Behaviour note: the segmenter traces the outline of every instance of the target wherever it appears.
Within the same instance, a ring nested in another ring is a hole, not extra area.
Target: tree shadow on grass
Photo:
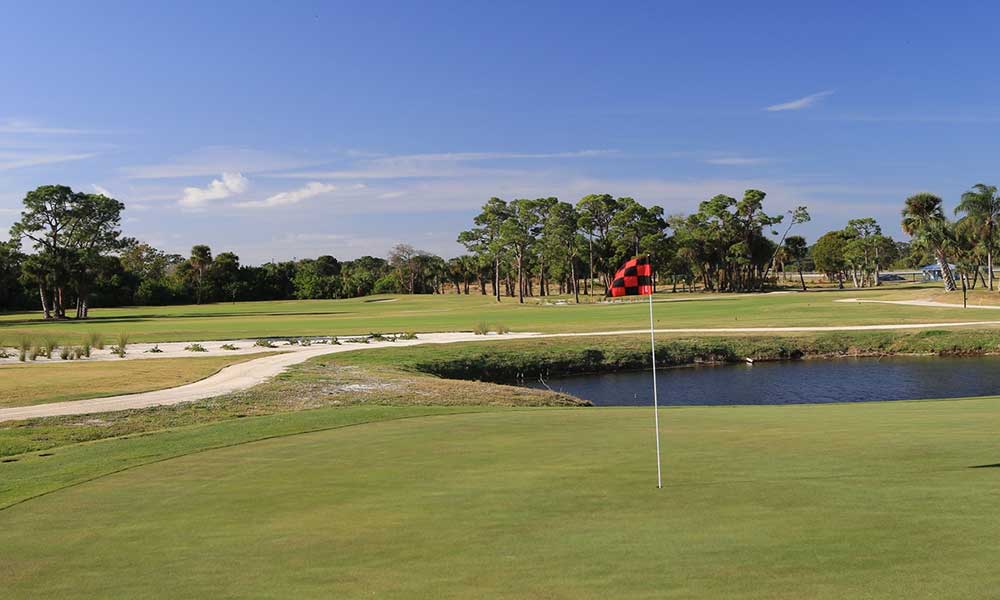
[[[259,317],[289,317],[312,316],[339,316],[357,314],[349,311],[333,312],[303,312],[289,313],[267,312],[220,312],[196,314],[147,314],[131,316],[109,316],[105,317],[93,316],[83,320],[78,320],[71,318],[46,321],[40,317],[0,321],[0,327],[13,327],[21,325],[33,325],[78,323],[83,324],[126,323],[157,320],[183,319],[224,318]]]
[[[992,464],[976,465],[968,467],[969,468],[975,469],[988,468],[1000,468],[1000,463],[996,463]]]

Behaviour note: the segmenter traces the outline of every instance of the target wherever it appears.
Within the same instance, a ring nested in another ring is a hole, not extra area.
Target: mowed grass
[[[665,489],[656,490],[651,415],[648,409],[519,409],[385,421],[264,440],[149,464],[61,490],[0,510],[0,584],[7,598],[163,597],[377,598],[992,598],[1000,585],[994,550],[1000,531],[1000,454],[995,435],[1000,423],[1000,399],[780,407],[663,409]],[[59,461],[104,463],[100,454],[125,451],[127,442],[102,442],[66,448],[49,457],[0,466],[13,474],[36,468],[58,471]],[[417,415],[426,409],[355,407],[298,413],[292,418],[335,416],[344,424],[356,410],[372,418]],[[242,425],[220,424],[187,432],[223,443],[276,418],[272,415]],[[128,440],[138,453],[181,443],[178,431]]]
[[[185,341],[303,335],[345,335],[375,332],[405,332],[471,331],[481,322],[494,327],[502,325],[515,331],[558,332],[582,332],[648,328],[648,308],[642,299],[630,303],[543,305],[534,300],[523,305],[507,297],[498,305],[491,297],[478,295],[406,295],[344,300],[322,300],[103,309],[93,309],[89,321],[43,322],[37,313],[0,314],[0,343],[13,345],[21,335],[54,335],[65,340],[76,340],[91,331],[106,335],[110,341],[120,331],[127,331],[134,342]],[[755,295],[659,294],[656,312],[656,327],[708,329],[747,327],[859,325],[1000,320],[1000,314],[979,310],[962,311],[949,308],[839,303],[834,300],[849,298],[923,298],[935,288],[919,287]]]
[[[247,355],[188,358],[174,358],[116,361],[75,362],[67,364],[31,364],[4,366],[0,369],[0,408],[85,399],[156,390],[185,384],[210,376],[226,366],[265,356],[270,353],[256,353]]]

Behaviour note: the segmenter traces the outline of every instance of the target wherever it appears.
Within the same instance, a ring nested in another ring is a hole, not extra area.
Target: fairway
[[[507,297],[499,304],[487,295],[406,295],[344,300],[313,300],[177,306],[92,309],[90,320],[43,321],[37,313],[0,314],[0,343],[13,345],[21,335],[53,335],[70,340],[94,331],[107,337],[109,342],[121,330],[129,333],[133,342],[217,340],[275,336],[336,335],[410,331],[425,332],[472,331],[480,323],[521,332],[595,332],[648,327],[648,308],[645,302],[543,305],[533,301],[522,305]],[[982,321],[1000,321],[1000,314],[985,310],[835,302],[842,299],[922,298],[938,288],[913,287],[909,288],[747,295],[697,294],[659,294],[655,314],[657,328],[721,328],[807,326],[815,327]]]
[[[261,441],[150,464],[55,492],[0,511],[0,584],[8,597],[469,598],[483,596],[521,598],[987,598],[1000,584],[993,553],[1000,530],[1000,468],[973,468],[1000,462],[994,435],[1000,425],[1000,398],[952,401],[782,407],[664,409],[665,489],[656,491],[650,410],[642,409],[525,409],[438,416],[381,422]]]
[[[155,360],[75,362],[67,364],[22,364],[0,367],[0,379],[3,389],[0,399],[0,408],[69,401],[162,389],[181,385],[205,378],[226,366],[266,356],[269,352],[233,356],[169,358]]]

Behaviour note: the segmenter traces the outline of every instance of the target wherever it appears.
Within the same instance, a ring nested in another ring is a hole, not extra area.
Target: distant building
[[[943,280],[943,276],[941,268],[937,263],[933,263],[920,268],[920,270],[923,274],[924,281],[939,281]],[[956,269],[956,265],[949,264],[948,267],[954,273]]]

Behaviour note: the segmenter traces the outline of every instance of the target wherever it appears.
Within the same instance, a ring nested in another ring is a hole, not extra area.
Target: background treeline
[[[701,203],[693,214],[666,216],[661,206],[644,206],[633,199],[602,194],[586,196],[574,204],[551,198],[504,200],[492,197],[457,239],[470,253],[448,260],[405,244],[396,245],[385,258],[368,256],[344,262],[330,256],[245,266],[232,251],[214,254],[208,245],[195,245],[188,256],[171,254],[120,234],[122,202],[97,194],[78,193],[65,186],[43,186],[27,194],[21,218],[11,229],[11,241],[0,244],[0,310],[41,308],[47,318],[86,318],[90,306],[153,305],[255,300],[346,298],[383,293],[491,293],[495,298],[567,295],[579,301],[581,295],[603,296],[616,268],[633,255],[648,254],[654,267],[654,284],[675,291],[698,290],[722,292],[759,291],[776,282],[776,273],[795,274],[805,289],[804,272],[819,271],[839,285],[876,286],[884,269],[912,269],[934,262],[944,266],[945,289],[954,289],[956,274],[969,288],[980,282],[993,288],[992,265],[1000,200],[995,187],[979,184],[962,196],[955,222],[945,218],[940,197],[921,193],[906,200],[901,226],[912,242],[893,241],[873,218],[858,218],[819,237],[812,245],[791,230],[810,219],[805,206],[776,215],[764,211],[765,192],[748,189],[740,199],[719,195]]]

